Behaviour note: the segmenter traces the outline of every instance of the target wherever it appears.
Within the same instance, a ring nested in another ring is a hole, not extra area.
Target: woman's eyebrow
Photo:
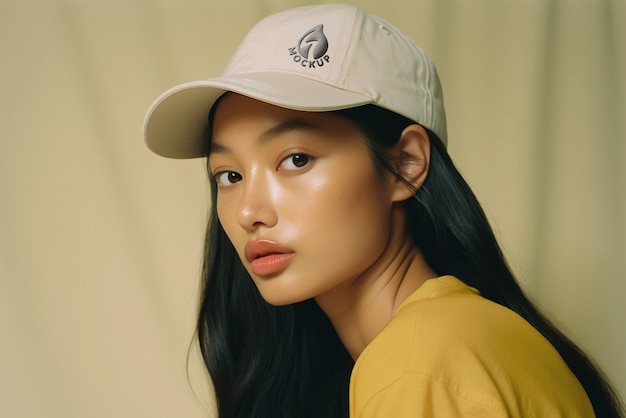
[[[320,130],[320,128],[314,124],[310,122],[303,119],[295,118],[291,118],[293,119],[288,119],[270,128],[259,136],[259,142],[263,144],[287,132],[295,130]]]
[[[295,130],[321,130],[321,128],[314,124],[303,119],[295,118],[288,119],[268,129],[259,136],[258,141],[260,144],[264,144],[287,132]],[[224,145],[212,141],[210,152],[213,153],[226,153],[231,152],[230,148]]]

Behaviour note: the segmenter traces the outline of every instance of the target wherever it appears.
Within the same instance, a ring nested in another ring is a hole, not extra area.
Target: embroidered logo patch
[[[295,63],[299,63],[302,67],[315,68],[321,67],[326,63],[330,63],[330,58],[327,54],[328,48],[328,41],[323,31],[323,24],[320,24],[309,30],[301,37],[296,46],[289,48],[289,53]]]

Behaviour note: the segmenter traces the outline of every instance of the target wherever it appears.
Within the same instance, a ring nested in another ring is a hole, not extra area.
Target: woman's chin
[[[311,298],[308,297],[292,295],[291,294],[289,298],[285,295],[278,295],[273,293],[265,295],[262,291],[261,295],[266,302],[271,305],[277,307],[285,306],[295,304]]]

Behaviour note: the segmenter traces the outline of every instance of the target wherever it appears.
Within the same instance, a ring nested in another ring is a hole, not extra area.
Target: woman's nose
[[[268,178],[262,173],[255,172],[250,175],[244,185],[239,205],[237,217],[238,222],[242,228],[249,232],[251,232],[261,227],[271,228],[277,223],[277,215],[273,204],[272,193],[272,187]]]

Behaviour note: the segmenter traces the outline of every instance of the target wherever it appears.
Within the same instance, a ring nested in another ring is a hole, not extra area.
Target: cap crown
[[[349,5],[333,4],[298,7],[267,17],[255,25],[245,38],[225,69],[223,76],[270,72],[296,75],[322,83],[327,86],[364,96],[364,101],[386,108],[409,118],[431,129],[445,142],[447,138],[445,113],[441,85],[434,65],[424,52],[409,38],[383,19],[365,14],[362,10]],[[310,91],[304,89],[301,94],[308,94],[310,101],[305,110],[315,110],[315,102],[321,100],[323,104],[319,110],[328,110],[333,102],[323,101],[323,97],[313,98]],[[285,91],[285,95],[298,95],[298,90]],[[338,103],[336,108],[350,107],[356,105],[352,102],[349,107]]]

